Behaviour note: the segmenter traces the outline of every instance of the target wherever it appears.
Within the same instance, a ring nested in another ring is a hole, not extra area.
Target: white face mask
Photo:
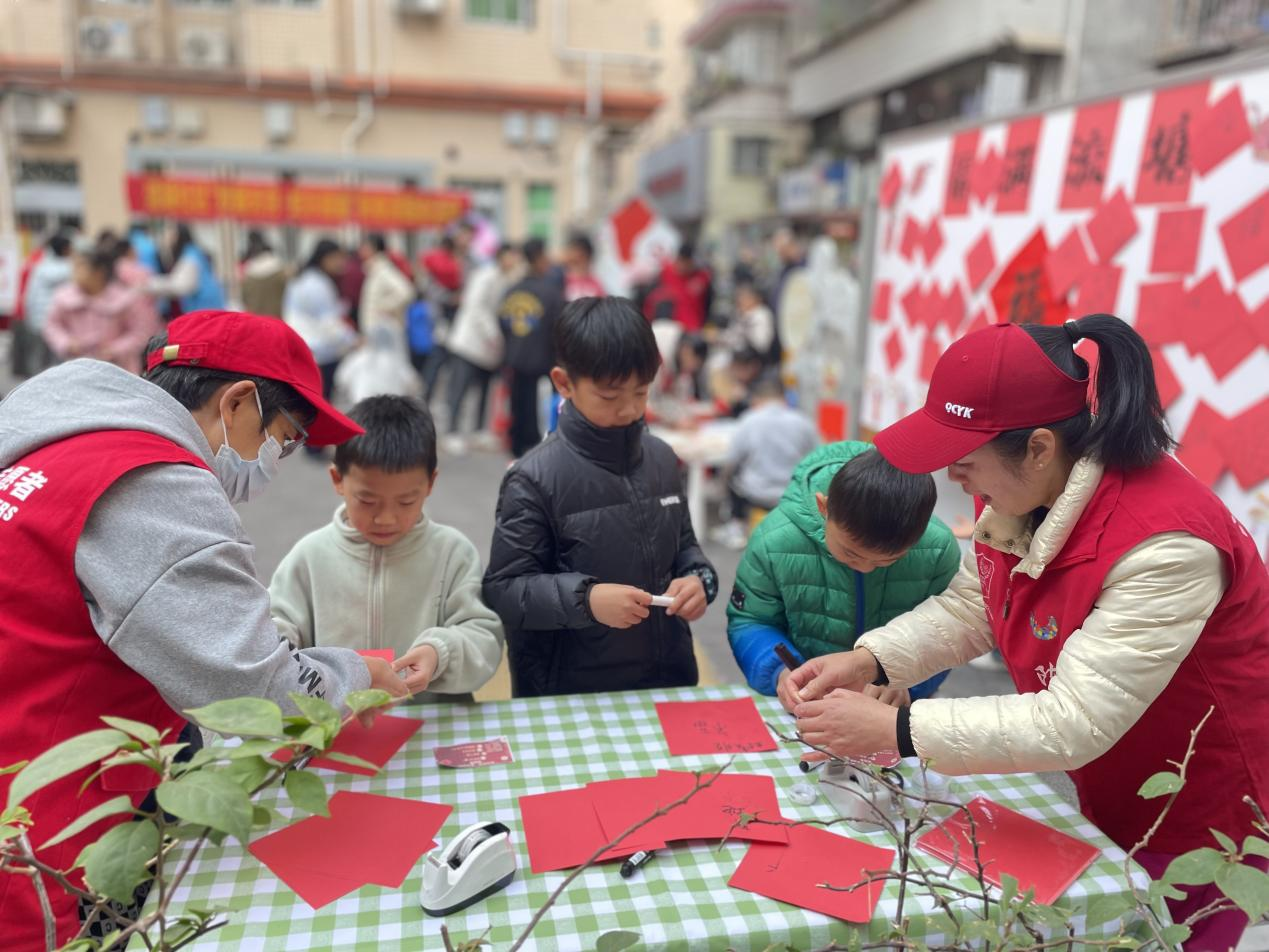
[[[245,502],[260,494],[278,470],[283,447],[271,433],[260,448],[256,459],[246,460],[230,445],[223,414],[220,419],[225,440],[213,458],[213,468],[232,504]],[[263,428],[263,410],[257,390],[255,397]]]

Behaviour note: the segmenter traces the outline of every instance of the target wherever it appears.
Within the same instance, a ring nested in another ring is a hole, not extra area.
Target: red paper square
[[[1232,301],[1217,272],[1212,271],[1186,293],[1177,314],[1176,327],[1178,338],[1193,354],[1201,353],[1235,323],[1235,309],[1241,307],[1241,301]]]
[[[371,728],[365,728],[355,717],[343,726],[330,751],[355,756],[376,764],[382,768],[423,724],[424,720],[388,715],[379,715]],[[358,766],[318,757],[311,762],[312,766],[369,776],[373,776],[377,772]]]
[[[885,884],[877,881],[850,891],[845,890],[891,869],[895,854],[893,850],[874,847],[813,826],[796,826],[789,829],[789,845],[753,844],[729,882],[730,886],[850,922],[865,923],[870,921]],[[837,888],[827,890],[823,883]]]
[[[751,698],[745,697],[734,700],[717,701],[661,702],[655,705],[671,756],[723,753],[740,753],[777,750],[778,746]]]
[[[900,305],[903,312],[907,317],[909,324],[914,327],[924,323],[925,292],[918,283],[914,282],[900,299]]]
[[[1077,111],[1065,168],[1062,192],[1059,207],[1064,210],[1093,208],[1099,204],[1102,198],[1111,150],[1113,144],[1120,104],[1118,98],[1082,107]]]
[[[1177,341],[1181,338],[1179,323],[1186,295],[1181,281],[1164,281],[1139,285],[1137,310],[1134,326],[1138,333],[1152,346],[1159,346]]]
[[[904,347],[897,328],[892,328],[883,347],[889,369],[893,372],[901,361],[904,355]]]
[[[1151,348],[1151,355],[1154,368],[1156,384],[1159,394],[1162,408],[1166,411],[1181,394],[1182,388],[1166,357],[1160,349]]]
[[[892,207],[902,188],[903,178],[897,162],[893,161],[888,164],[887,171],[880,186],[879,197],[881,207],[886,208]]]
[[[924,231],[916,220],[909,216],[904,221],[899,250],[902,257],[911,261],[917,249],[921,244],[924,238]]]
[[[1138,227],[1135,215],[1124,192],[1121,188],[1106,202],[1099,209],[1088,223],[1087,230],[1089,238],[1099,261],[1107,264],[1119,250],[1136,234]]]
[[[596,851],[611,841],[604,833],[590,794],[584,786],[534,795],[521,796],[518,801],[525,844],[529,853],[531,870],[536,874],[577,867],[588,861]],[[636,834],[600,857],[601,862],[632,855],[644,849],[659,849],[665,846],[663,841]]]
[[[1218,380],[1222,379],[1237,368],[1261,346],[1260,341],[1250,326],[1241,322],[1202,347],[1202,353]]]
[[[990,237],[990,230],[985,230],[966,257],[966,266],[971,290],[977,290],[990,275],[996,264],[996,260]]]
[[[926,336],[923,345],[921,363],[919,371],[920,379],[928,383],[932,378],[933,371],[944,349],[936,339],[934,334],[931,330]]]
[[[1183,434],[1176,454],[1178,458],[1200,482],[1210,487],[1218,481],[1227,467],[1225,455],[1219,443],[1231,423],[1206,403],[1200,400]]]
[[[1044,120],[1044,116],[1033,116],[1016,120],[1009,125],[996,192],[996,213],[1027,212],[1039,138]]]
[[[995,195],[999,184],[1002,166],[1002,159],[999,150],[991,146],[984,155],[975,163],[971,176],[971,191],[974,197],[980,204],[984,204]]]
[[[1092,264],[1077,225],[1071,229],[1064,240],[1048,254],[1046,269],[1053,295],[1058,299],[1064,299],[1072,286],[1080,281]]]
[[[980,133],[979,129],[971,129],[953,136],[947,183],[945,193],[944,214],[951,217],[965,214],[968,210],[975,159]]]
[[[1269,261],[1269,189],[1266,189],[1252,202],[1221,225],[1219,231],[1236,282],[1240,282],[1257,271]]]
[[[1191,164],[1194,170],[1205,176],[1215,167],[1251,141],[1251,132],[1239,86],[1235,84],[1218,102],[1210,107],[1197,123],[1191,143]]]
[[[1216,442],[1223,452],[1228,466],[1242,489],[1250,491],[1269,477],[1269,441],[1262,436],[1269,432],[1269,399],[1265,399],[1240,415],[1230,420],[1227,427],[1216,437]]]
[[[1192,274],[1196,266],[1205,209],[1200,207],[1174,210],[1161,210],[1156,218],[1155,240],[1150,269],[1152,273],[1183,274]]]
[[[1079,284],[1076,311],[1080,316],[1098,313],[1115,314],[1123,268],[1114,265],[1098,264],[1088,269]]]
[[[1042,227],[1038,229],[1004,269],[990,292],[998,322],[1061,324],[1069,314],[1069,308],[1053,296],[1045,267],[1048,255],[1048,249]]]
[[[848,428],[848,407],[843,401],[822,399],[818,402],[817,411],[817,427],[821,438],[825,443],[838,442],[846,439]]]
[[[890,309],[893,286],[890,281],[882,281],[875,284],[873,298],[870,311],[870,316],[873,320],[884,323],[888,318]]]
[[[395,660],[394,650],[390,648],[384,649],[361,649],[357,650],[358,654],[364,657],[371,657],[380,658],[390,663]]]
[[[950,332],[954,332],[960,326],[964,319],[966,311],[966,303],[964,295],[958,283],[954,283],[943,296],[941,305],[931,329],[939,323],[944,323]]]
[[[1138,204],[1183,203],[1188,201],[1191,181],[1191,152],[1195,138],[1195,127],[1207,111],[1208,81],[1165,89],[1155,92],[1149,124],[1143,141],[1135,199]]]
[[[943,238],[942,231],[937,219],[932,219],[924,232],[921,244],[921,248],[928,264],[932,264],[936,258],[943,245]]]
[[[966,805],[974,820],[974,838],[978,844],[978,858],[984,866],[984,879],[998,887],[1006,874],[1017,879],[1021,893],[1034,888],[1036,902],[1049,906],[1059,899],[1101,853],[1096,847],[1031,818],[981,797],[976,797]],[[959,810],[941,824],[918,839],[918,847],[972,873],[976,871],[969,821],[964,812]]]

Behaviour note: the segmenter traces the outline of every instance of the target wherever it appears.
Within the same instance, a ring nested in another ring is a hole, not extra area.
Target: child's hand
[[[364,657],[371,679],[370,688],[384,690],[395,698],[405,698],[409,693],[406,684],[395,674],[390,663],[380,657]],[[366,728],[372,726],[376,714],[384,712],[387,708],[363,710],[357,717]]]
[[[589,606],[592,615],[599,623],[614,629],[626,629],[632,627],[648,617],[652,596],[648,593],[632,586],[612,584],[596,584],[591,588],[589,596]]]
[[[414,648],[392,663],[393,670],[399,674],[405,672],[404,684],[411,694],[426,690],[435,673],[440,659],[434,646],[426,644]]]
[[[674,602],[666,611],[667,615],[680,617],[689,622],[694,622],[702,618],[709,606],[704,586],[700,578],[694,574],[672,580],[665,594],[674,598]]]

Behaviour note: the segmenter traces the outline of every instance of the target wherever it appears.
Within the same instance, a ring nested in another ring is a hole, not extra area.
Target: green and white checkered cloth
[[[657,701],[719,700],[751,695],[741,687],[725,686],[410,708],[427,721],[380,774],[372,778],[320,770],[331,794],[342,789],[452,804],[454,811],[437,838],[441,846],[472,823],[500,821],[512,829],[521,867],[509,888],[444,920],[455,942],[487,935],[493,951],[505,952],[567,873],[532,874],[520,832],[518,797],[609,779],[650,774],[659,769],[694,770],[720,766],[725,755],[670,757],[656,714]],[[594,949],[599,935],[617,929],[639,933],[648,950],[757,950],[779,941],[810,949],[847,936],[849,926],[834,919],[727,886],[749,844],[738,841],[724,846],[678,843],[661,852],[632,879],[621,879],[614,863],[592,868],[578,877],[537,927],[525,948],[545,952]],[[398,891],[370,884],[315,911],[234,840],[204,848],[175,896],[172,911],[230,903],[242,907],[226,926],[192,946],[199,950],[443,949],[438,921],[420,909],[421,863]],[[1082,932],[1083,911],[1092,897],[1125,893],[1123,853],[1035,774],[954,778],[950,794],[963,802],[979,794],[1097,845],[1103,853],[1060,901],[1080,912],[1075,926]],[[799,751],[782,745],[777,752],[738,755],[732,770],[773,775],[786,818],[830,819],[835,815],[823,796],[808,808],[794,804],[787,795],[794,784],[808,780],[798,768]],[[431,752],[435,746],[508,737],[516,760],[512,764],[459,769],[438,768]],[[911,935],[933,943],[939,939],[939,924],[928,915],[934,903],[908,895]],[[873,928],[883,935],[897,910],[897,884],[889,882],[877,908]],[[774,699],[754,696],[760,711],[773,724],[788,719]],[[280,790],[269,790],[259,801],[292,818],[295,813]],[[863,835],[839,824],[834,831],[879,845],[889,845],[884,834]],[[1144,871],[1134,870],[1138,886],[1149,883]]]

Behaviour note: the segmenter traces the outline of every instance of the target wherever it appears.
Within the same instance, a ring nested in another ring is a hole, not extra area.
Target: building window
[[[471,200],[472,211],[492,224],[499,234],[505,235],[504,192],[502,182],[451,179],[448,185],[451,189],[468,193]]]
[[[220,8],[229,8],[233,6],[234,0],[174,0],[175,4],[179,6],[190,6]]]
[[[310,8],[315,7],[319,4],[320,0],[252,0],[256,5],[267,6],[287,6],[303,8]]]
[[[470,21],[532,27],[534,22],[534,0],[465,0],[466,18]]]
[[[552,240],[554,229],[554,209],[555,187],[550,184],[530,184],[527,193],[527,231],[530,237],[541,239],[549,245]]]
[[[769,175],[771,143],[768,139],[756,137],[735,137],[732,143],[732,174],[738,176],[764,176]]]

